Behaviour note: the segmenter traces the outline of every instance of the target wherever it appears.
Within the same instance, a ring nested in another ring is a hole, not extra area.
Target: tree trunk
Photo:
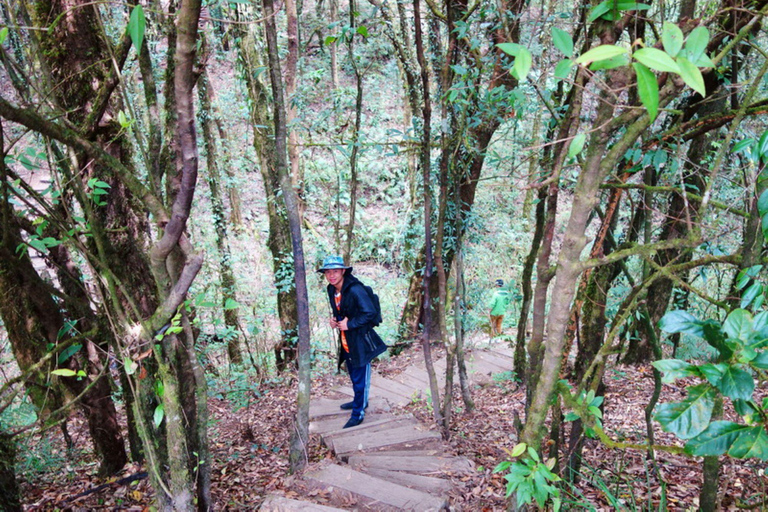
[[[23,510],[20,500],[20,490],[15,478],[15,465],[16,447],[13,439],[4,433],[0,432],[0,510],[7,512],[20,512]]]
[[[299,370],[298,374],[299,386],[297,401],[297,412],[292,430],[289,459],[291,472],[295,473],[303,469],[308,462],[307,457],[309,429],[309,405],[311,385],[310,374],[310,340],[308,300],[305,265],[298,198],[291,184],[286,153],[286,130],[285,105],[283,97],[283,87],[279,62],[273,0],[264,0],[265,30],[268,50],[269,70],[275,107],[274,114],[275,156],[277,171],[289,221],[293,254],[295,292],[297,297],[299,338],[298,349]]]
[[[213,93],[210,88],[207,70],[204,66],[198,81],[198,95],[200,102],[200,110],[198,114],[198,120],[203,130],[203,141],[206,153],[207,170],[206,179],[210,191],[218,257],[221,285],[221,294],[222,308],[227,329],[226,340],[230,364],[237,365],[241,364],[243,360],[239,342],[240,336],[239,317],[236,296],[236,284],[228,238],[224,206],[219,185],[220,181],[219,161],[220,161],[213,124],[214,111],[212,107],[212,99]],[[229,163],[225,158],[223,164],[225,168],[229,167]]]

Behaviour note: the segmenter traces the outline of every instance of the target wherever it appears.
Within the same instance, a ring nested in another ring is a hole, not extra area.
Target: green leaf
[[[524,453],[526,451],[527,447],[526,443],[518,443],[512,450],[510,454],[513,457],[518,457]]]
[[[82,348],[82,344],[73,344],[68,347],[64,350],[58,355],[58,364],[62,364],[65,362]]]
[[[324,45],[327,46],[329,46],[337,41],[337,37],[335,36],[327,36],[324,41]]]
[[[742,140],[735,144],[732,150],[732,154],[737,154],[743,151],[748,148],[753,144],[754,144],[755,140],[751,138],[746,139]]]
[[[684,48],[688,52],[689,60],[692,62],[696,63],[702,55],[704,55],[709,39],[709,34],[706,28],[702,26],[700,26],[692,30],[685,42]]]
[[[140,51],[145,33],[146,23],[143,7],[138,3],[132,10],[129,21],[128,29],[132,42],[138,54]]]
[[[763,460],[768,460],[768,435],[762,425],[744,428],[733,443],[728,451],[728,455],[739,459],[750,458],[757,458]]]
[[[565,79],[569,75],[570,71],[574,65],[574,62],[570,59],[562,59],[556,66],[554,72],[554,76],[559,79]]]
[[[586,133],[578,133],[572,140],[569,146],[568,154],[568,158],[572,158],[579,154],[582,150],[584,146],[586,139]]]
[[[675,57],[677,56],[681,49],[684,41],[684,35],[681,29],[673,23],[669,22],[664,22],[662,32],[662,41],[664,49],[670,56]]]
[[[744,309],[739,308],[730,313],[723,324],[723,329],[729,338],[732,338],[745,341],[748,340],[753,328],[753,319],[751,313]]]
[[[682,439],[691,439],[705,430],[710,421],[715,400],[716,393],[714,388],[708,384],[701,384],[687,388],[688,396],[682,402],[659,404],[655,418],[661,425],[665,431],[672,432]]]
[[[676,60],[680,70],[680,74],[686,84],[702,96],[706,96],[706,88],[702,74],[698,68],[684,57],[680,57]]]
[[[521,47],[518,54],[515,58],[511,73],[518,81],[523,81],[527,76],[532,66],[532,56],[529,50],[523,47]]]
[[[762,268],[762,265],[755,265],[745,269],[742,269],[739,273],[737,277],[737,290],[740,290],[746,286],[752,279],[756,278]],[[762,194],[758,202],[758,209],[760,209],[760,202],[763,201],[764,194]],[[768,195],[765,200],[766,202],[765,206],[768,208]]]
[[[652,365],[658,370],[663,373],[663,377],[662,382],[668,384],[673,382],[677,379],[693,376],[699,376],[702,374],[698,371],[698,367],[680,359],[666,359],[653,362]]]
[[[758,295],[762,294],[763,290],[763,286],[759,282],[755,282],[747,288],[742,296],[740,306],[741,308],[745,308],[749,306],[754,300]]]
[[[759,369],[768,370],[768,351],[763,351],[758,353],[756,357],[750,362],[751,366]]]
[[[4,43],[6,40],[9,32],[7,27],[3,27],[0,31],[0,45]]]
[[[768,155],[768,131],[766,131],[761,136],[757,145],[757,154],[764,163]]]
[[[701,337],[703,333],[701,326],[702,323],[692,315],[686,311],[680,310],[675,310],[667,313],[659,322],[660,329],[668,333],[685,333],[695,335]]]
[[[723,375],[718,388],[724,395],[734,400],[740,399],[743,400],[750,400],[754,391],[754,380],[750,374],[737,366],[729,365]]]
[[[132,375],[137,371],[138,367],[137,363],[132,360],[128,356],[124,357],[124,363],[125,371],[127,375]]]
[[[557,27],[552,27],[552,38],[554,46],[567,57],[572,57],[574,46],[571,35],[567,32]]]
[[[501,51],[511,56],[517,57],[521,49],[524,48],[522,45],[515,43],[500,43],[496,45]]]
[[[634,59],[648,67],[657,71],[664,72],[670,72],[680,74],[680,68],[676,62],[665,52],[655,48],[641,48],[634,52],[633,57]]]
[[[686,453],[695,456],[717,456],[727,452],[733,443],[747,427],[739,424],[727,421],[714,421],[700,434],[686,443],[685,448]]]
[[[224,309],[227,310],[231,310],[236,309],[240,307],[240,304],[236,301],[230,298],[226,298],[228,299],[225,302]]]
[[[605,0],[593,8],[587,20],[588,24],[589,23],[593,22],[611,10],[613,6],[613,0]]]
[[[719,387],[724,373],[725,373],[727,366],[728,365],[722,364],[707,363],[700,366],[699,369],[701,373],[707,380],[711,384],[716,387]]]
[[[658,115],[659,95],[658,83],[655,76],[645,65],[638,63],[633,63],[637,78],[637,86],[638,94],[642,103],[648,111],[652,123]]]
[[[78,374],[76,372],[70,369],[59,369],[51,371],[51,374],[54,375],[65,377],[70,377],[75,376]]]
[[[601,45],[590,50],[578,57],[575,61],[578,64],[584,64],[586,65],[592,62],[609,59],[618,56],[627,52],[625,48],[613,45]]]
[[[159,427],[163,420],[164,416],[164,406],[160,403],[155,409],[153,417],[154,424],[156,428]]]
[[[359,26],[356,31],[357,33],[365,38],[367,38],[369,37],[369,33],[366,27],[364,26]]]
[[[620,67],[628,65],[630,60],[628,54],[623,54],[609,59],[593,62],[589,67],[590,70],[595,71],[610,69],[614,69]]]

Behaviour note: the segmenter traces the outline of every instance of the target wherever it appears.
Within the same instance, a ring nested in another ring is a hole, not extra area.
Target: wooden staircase
[[[449,455],[449,449],[438,432],[398,409],[414,400],[426,397],[429,390],[427,374],[423,365],[413,365],[397,376],[388,378],[378,375],[372,376],[369,405],[363,424],[347,429],[341,429],[351,414],[338,407],[347,400],[313,399],[310,406],[310,433],[319,435],[322,443],[332,451],[336,461],[327,461],[304,473],[301,480],[302,487],[331,496],[334,503],[343,508],[333,508],[305,501],[293,500],[274,495],[267,497],[260,510],[317,512],[339,510],[402,511],[435,511],[447,509],[451,483],[448,477],[474,471],[474,464],[466,458]],[[494,374],[512,371],[512,351],[506,346],[495,345],[485,349],[475,349],[468,354],[468,373],[472,383],[488,383]],[[446,361],[444,357],[433,364],[443,386]],[[336,390],[351,397],[353,393],[350,387],[341,387]]]

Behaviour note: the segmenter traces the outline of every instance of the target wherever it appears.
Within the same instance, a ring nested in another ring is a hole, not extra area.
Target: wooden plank
[[[508,361],[506,358],[498,357],[491,353],[486,351],[478,351],[473,354],[476,360],[480,360],[499,369],[496,373],[500,373],[509,372],[513,371],[513,363]]]
[[[370,454],[350,454],[348,464],[353,467],[362,467],[376,469],[384,469],[424,475],[432,475],[446,473],[466,473],[474,471],[474,464],[468,459],[461,457],[446,457],[417,455],[411,456],[401,455],[393,456],[382,453],[376,455]]]
[[[487,380],[492,380],[492,376],[495,374],[502,373],[502,370],[486,361],[480,359],[476,359],[468,363],[468,372],[470,375],[473,374],[481,375],[487,378]]]
[[[447,506],[447,499],[433,496],[424,492],[399,485],[355,470],[347,466],[330,464],[315,470],[305,473],[303,478],[308,485],[333,491],[334,494],[344,494],[359,499],[356,508],[360,507],[364,510],[372,510],[386,512],[402,510],[407,511],[438,511]]]
[[[321,505],[309,502],[296,500],[274,495],[269,495],[262,504],[258,511],[263,512],[331,512],[342,511],[342,509]]]
[[[410,414],[399,416],[390,415],[386,418],[374,418],[370,419],[366,413],[364,421],[361,425],[345,429],[341,428],[328,432],[322,436],[323,443],[330,447],[329,441],[340,437],[357,435],[363,433],[371,433],[407,425],[418,425],[418,421]]]
[[[354,436],[347,436],[334,440],[334,448],[336,455],[344,458],[354,452],[362,452],[375,450],[387,447],[393,447],[404,448],[413,447],[421,449],[424,444],[430,441],[441,440],[441,434],[431,431],[419,430],[412,425],[408,425],[370,434],[362,432]]]
[[[414,393],[414,389],[395,380],[386,378],[376,374],[372,376],[371,384],[389,391],[389,392],[397,394],[403,397],[409,402],[412,398]]]
[[[322,435],[334,431],[341,430],[349,418],[349,411],[345,411],[344,415],[327,416],[310,422],[309,431],[313,434],[318,434]],[[370,422],[374,422],[396,417],[389,413],[370,412],[366,411],[365,421],[361,427]]]
[[[442,496],[447,494],[450,490],[452,486],[450,481],[444,479],[389,470],[376,468],[365,469],[360,467],[361,471],[376,477],[407,487],[425,492],[433,495]]]
[[[310,411],[309,416],[311,420],[336,416],[343,415],[349,416],[350,410],[341,410],[340,405],[350,400],[348,399],[334,400],[321,398],[319,399],[312,399],[310,403]],[[369,406],[366,413],[377,412],[388,412],[391,408],[383,399],[376,397],[372,397],[369,401]]]
[[[411,397],[415,392],[418,397],[419,394],[423,395],[429,388],[429,384],[427,378],[426,371],[422,370],[422,374],[414,375],[404,372],[396,376],[391,377],[391,379],[405,386],[410,388],[412,391]]]
[[[384,400],[391,405],[403,405],[409,402],[410,399],[394,393],[392,393],[385,389],[379,387],[372,384],[369,391],[369,410],[371,404],[374,399]],[[343,386],[335,389],[338,391],[352,397],[354,396],[354,392],[352,388],[348,386]]]
[[[505,362],[507,366],[512,367],[514,366],[514,350],[507,346],[492,346],[484,352],[488,354]]]

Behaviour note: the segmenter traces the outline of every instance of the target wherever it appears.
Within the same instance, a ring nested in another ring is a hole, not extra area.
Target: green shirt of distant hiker
[[[494,292],[490,304],[490,315],[491,336],[497,336],[502,334],[502,330],[503,318],[511,298],[509,292],[503,289],[503,280],[499,279],[495,282],[497,288]]]

